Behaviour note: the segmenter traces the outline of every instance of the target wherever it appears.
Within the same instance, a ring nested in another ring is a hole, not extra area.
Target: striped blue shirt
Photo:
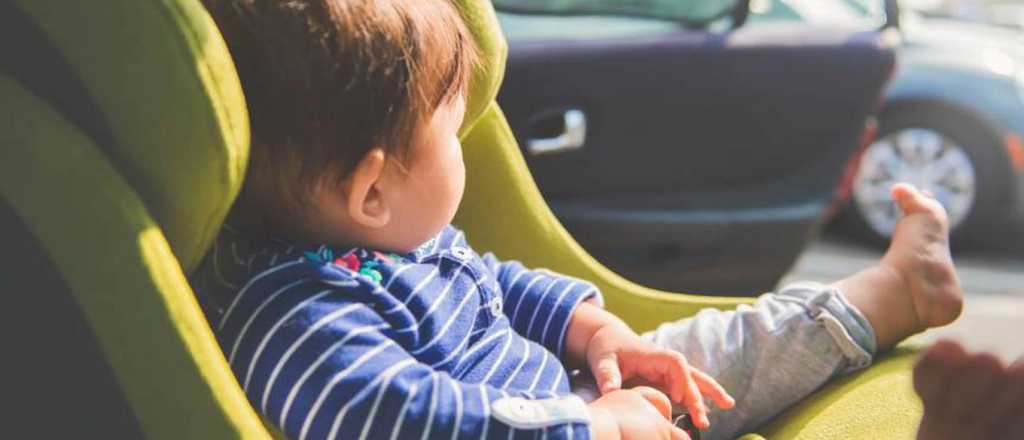
[[[587,421],[572,417],[549,418],[546,423],[523,425],[502,415],[502,400],[540,405],[570,393],[568,375],[560,361],[571,316],[580,301],[600,295],[592,284],[545,270],[528,270],[517,262],[502,262],[490,254],[479,256],[467,245],[462,232],[450,226],[409,255],[388,255],[362,248],[340,249],[327,246],[294,246],[278,240],[253,241],[226,227],[192,281],[228,361],[254,407],[293,439],[360,438],[386,439],[539,438],[588,438]]]

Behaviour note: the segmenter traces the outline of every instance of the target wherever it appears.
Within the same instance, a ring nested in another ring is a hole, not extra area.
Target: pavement
[[[965,295],[965,308],[960,318],[949,326],[930,330],[916,337],[925,342],[943,338],[959,340],[971,350],[992,352],[1008,361],[1024,356],[1024,254],[1004,251],[974,251],[970,253],[958,253],[953,256]],[[826,236],[810,245],[781,283],[803,280],[826,282],[835,281],[877,262],[882,254],[882,250],[833,236]]]

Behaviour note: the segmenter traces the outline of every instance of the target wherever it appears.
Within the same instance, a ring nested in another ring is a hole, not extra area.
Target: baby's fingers
[[[692,440],[690,436],[683,430],[673,425],[670,432],[672,440]]]
[[[707,408],[704,403],[700,390],[692,376],[693,370],[682,355],[676,352],[671,352],[672,359],[670,373],[672,377],[673,398],[681,401],[693,418],[695,425],[701,429],[706,429],[711,425],[707,416]],[[681,391],[682,395],[675,394]]]
[[[721,385],[711,377],[705,373],[692,367],[691,369],[692,375],[702,393],[712,399],[719,408],[724,409],[732,409],[735,405],[735,401]]]
[[[621,388],[622,379],[617,357],[614,353],[609,353],[597,359],[592,368],[595,380],[602,395]]]

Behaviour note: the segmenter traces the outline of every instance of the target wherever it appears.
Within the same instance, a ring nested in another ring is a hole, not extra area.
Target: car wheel
[[[981,237],[988,227],[997,223],[1000,202],[1006,193],[1008,183],[1007,163],[998,140],[982,126],[952,112],[916,109],[894,112],[882,116],[879,136],[863,153],[854,181],[844,221],[847,231],[880,245],[887,244],[901,212],[892,200],[888,190],[897,182],[907,182],[932,193],[944,206],[949,217],[953,245],[962,245]]]

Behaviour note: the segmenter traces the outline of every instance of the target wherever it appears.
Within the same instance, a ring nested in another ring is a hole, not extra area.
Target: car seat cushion
[[[214,24],[199,2],[179,0],[108,0],[101,7],[92,2],[67,2],[55,0],[17,0],[13,1],[51,43],[88,94],[99,117],[93,118],[106,126],[99,131],[83,127],[84,132],[109,132],[112,142],[102,144],[103,152],[137,191],[167,237],[177,258],[186,270],[194,268],[208,248],[241,185],[247,157],[249,137],[248,119],[241,88],[227,48]]]
[[[142,201],[88,137],[53,108],[6,75],[0,75],[0,140],[0,198],[30,231],[70,291],[95,335],[144,433],[150,438],[236,438],[244,434],[266,432],[237,384],[169,246]],[[46,311],[28,310],[34,314],[46,317]],[[42,295],[48,292],[24,291]]]
[[[463,125],[460,131],[460,136],[465,137],[479,120],[496,97],[504,75],[508,48],[493,8],[488,0],[458,0],[456,4],[463,19],[473,35],[481,56],[479,65],[475,68],[469,91],[466,114]]]

